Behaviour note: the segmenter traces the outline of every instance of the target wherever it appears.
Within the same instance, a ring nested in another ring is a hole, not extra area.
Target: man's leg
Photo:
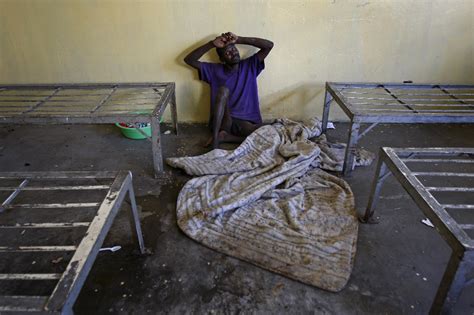
[[[237,122],[239,130],[239,136],[246,137],[248,136],[263,125],[264,124],[255,124],[251,122],[243,120],[238,120]]]
[[[229,109],[227,105],[230,93],[229,89],[224,86],[219,88],[211,115],[212,119],[212,145],[214,149],[218,148],[220,142],[225,142],[240,143],[255,130],[262,126],[261,124],[255,124],[248,121],[231,118]],[[237,129],[239,130],[232,130]]]
[[[219,142],[219,133],[222,129],[230,133],[230,129],[232,124],[232,120],[229,114],[229,111],[227,107],[230,92],[228,88],[222,85],[218,90],[214,106],[212,115],[213,119],[212,126],[212,145],[214,149],[218,148]]]

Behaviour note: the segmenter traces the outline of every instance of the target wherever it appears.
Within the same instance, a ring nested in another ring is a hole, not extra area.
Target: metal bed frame
[[[118,211],[127,194],[130,200],[133,224],[138,240],[140,252],[145,254],[145,250],[132,183],[132,174],[128,171],[121,171],[117,172],[38,172],[26,173],[22,172],[14,173],[0,173],[0,180],[17,180],[22,183],[15,187],[0,187],[0,191],[12,192],[0,206],[0,229],[10,229],[14,230],[27,228],[32,230],[46,228],[58,229],[67,228],[88,227],[78,246],[0,246],[0,253],[74,252],[72,257],[63,273],[0,273],[0,280],[12,280],[16,281],[33,280],[59,280],[50,296],[30,296],[20,295],[0,296],[0,312],[39,312],[68,314],[73,313],[72,308]],[[97,209],[92,222],[31,223],[8,225],[2,224],[2,213],[19,209],[25,209],[33,211],[38,208],[47,209],[59,209],[72,208],[77,209],[92,208]],[[16,204],[13,201],[23,192],[38,191],[45,193],[59,191],[101,191],[106,194],[104,199],[99,202],[77,203]],[[77,184],[77,180],[94,180],[94,182],[108,180],[111,185],[91,185]],[[72,184],[54,185],[59,181],[65,181]],[[36,181],[47,181],[42,185],[32,183]]]
[[[163,170],[163,165],[160,128],[159,122],[168,103],[171,103],[171,114],[174,132],[178,133],[175,87],[175,83],[114,83],[92,84],[50,84],[0,85],[0,123],[25,124],[108,124],[120,122],[129,123],[143,122],[151,124],[151,136],[146,138],[152,142],[152,150],[155,175]],[[141,129],[137,130],[146,136]]]
[[[323,133],[327,130],[327,126],[331,104],[333,100],[337,103],[351,120],[351,124],[347,144],[343,169],[343,175],[349,175],[354,165],[354,151],[358,141],[373,128],[380,123],[474,123],[474,85],[415,84],[377,83],[341,83],[327,82],[325,96],[322,124]],[[360,124],[371,124],[364,131],[360,133]]]
[[[383,182],[391,173],[402,185],[423,212],[433,224],[437,230],[452,249],[451,256],[430,311],[430,314],[449,313],[457,301],[464,287],[474,283],[474,279],[469,279],[469,275],[474,271],[474,239],[468,235],[467,230],[474,230],[474,223],[464,217],[462,224],[448,213],[448,209],[459,212],[461,210],[474,210],[474,204],[444,204],[438,201],[436,194],[442,192],[450,193],[455,192],[464,196],[474,193],[474,171],[469,171],[465,165],[474,165],[474,148],[390,148],[384,147],[380,149],[377,168],[369,199],[368,205],[364,216],[361,220],[365,222],[371,222],[376,204]],[[417,171],[412,169],[423,167],[429,164],[436,164],[446,167],[463,166],[459,169],[447,171]],[[422,182],[430,178],[443,178],[444,187],[436,185],[428,187]],[[456,180],[455,185],[447,185],[450,178]],[[459,198],[462,202],[466,202],[466,198]]]

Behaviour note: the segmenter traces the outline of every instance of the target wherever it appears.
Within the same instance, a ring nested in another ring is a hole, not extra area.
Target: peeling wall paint
[[[266,62],[266,68],[258,80],[263,116],[267,119],[284,116],[298,119],[321,114],[325,81],[383,81],[400,82],[407,79],[416,82],[474,83],[474,1],[468,0],[351,0],[242,0],[238,1],[198,0],[159,0],[153,1],[108,0],[0,0],[0,83],[104,82],[176,81],[179,115],[180,121],[205,121],[208,116],[209,88],[197,80],[197,74],[182,63],[183,57],[192,49],[225,31],[232,31],[238,35],[265,37],[276,43]],[[334,119],[345,118],[341,111],[334,111]],[[245,47],[244,54],[248,55],[256,50]],[[206,59],[216,61],[214,51]]]

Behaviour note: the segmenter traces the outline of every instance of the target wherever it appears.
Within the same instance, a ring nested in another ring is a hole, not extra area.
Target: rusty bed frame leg
[[[141,254],[145,254],[146,250],[144,245],[143,234],[141,228],[136,202],[132,181],[130,185],[128,190],[131,207],[131,211],[133,220],[131,222],[131,231],[135,230],[137,237],[139,247],[140,251]],[[130,177],[132,177],[133,176],[131,172],[129,172]]]
[[[460,296],[463,289],[468,282],[468,275],[474,271],[474,251],[467,251],[460,253],[453,251],[441,281],[434,300],[430,310],[430,314],[450,314]]]
[[[423,213],[435,223],[436,229],[452,249],[451,256],[439,285],[429,313],[432,314],[451,314],[462,292],[463,288],[474,284],[474,280],[472,276],[474,272],[474,251],[471,247],[464,245],[467,241],[462,234],[450,231],[446,226],[449,218],[437,209],[442,206],[424,190],[417,189],[418,180],[414,181],[410,170],[407,166],[403,164],[402,159],[408,160],[419,153],[413,149],[406,149],[402,158],[391,148],[380,148],[375,176],[373,181],[368,203],[364,216],[360,218],[360,221],[366,223],[374,223],[372,218],[375,211],[376,203],[380,193],[383,182],[389,175],[393,174],[394,176],[415,202]],[[440,148],[426,148],[418,150],[425,150],[424,154],[435,154],[439,152],[444,153]],[[463,190],[464,187],[457,187],[461,191],[470,192],[467,188]],[[418,159],[429,164],[432,160],[428,160]],[[462,160],[452,160],[462,164]],[[458,172],[457,175],[467,175]],[[439,217],[435,215],[440,212]],[[454,226],[452,222],[450,226]],[[427,172],[424,175],[431,173]],[[442,175],[445,173],[438,173]]]
[[[354,155],[357,145],[357,143],[359,139],[359,133],[360,123],[356,122],[351,122],[351,125],[345,153],[345,157],[344,162],[342,174],[347,177],[351,172],[354,166]]]
[[[151,132],[152,146],[153,162],[155,177],[159,177],[159,173],[163,171],[163,167],[162,152],[161,142],[160,125],[158,116],[153,116],[151,119]]]
[[[171,115],[173,127],[175,135],[178,135],[178,122],[177,113],[176,94],[174,90],[173,92],[170,106],[171,108]]]
[[[384,181],[391,173],[387,169],[386,165],[382,159],[381,155],[380,153],[376,169],[375,177],[374,178],[369,196],[369,200],[364,216],[359,218],[359,222],[360,221],[364,223],[378,223],[373,217],[375,210],[376,204]]]
[[[329,117],[330,109],[330,105],[333,99],[330,93],[329,93],[326,88],[325,95],[324,106],[322,120],[322,133],[325,133],[327,130],[327,126]]]

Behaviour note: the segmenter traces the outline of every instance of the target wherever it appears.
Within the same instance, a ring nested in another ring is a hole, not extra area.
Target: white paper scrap
[[[434,226],[431,221],[427,218],[420,221],[422,222],[422,223],[433,228],[434,228]]]

